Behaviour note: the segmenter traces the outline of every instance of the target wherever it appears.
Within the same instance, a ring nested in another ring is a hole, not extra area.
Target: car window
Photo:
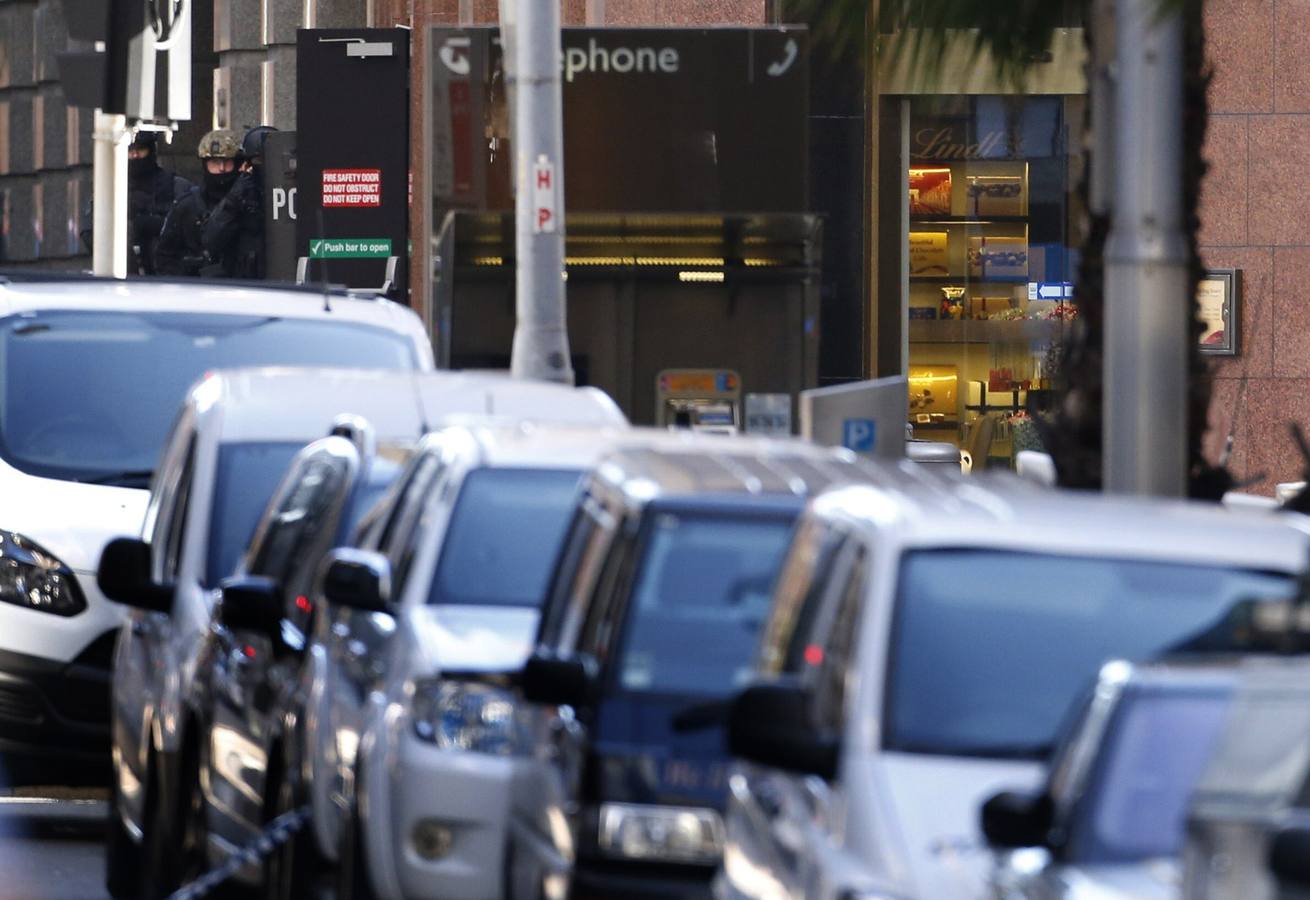
[[[902,561],[891,641],[883,734],[886,747],[906,752],[991,757],[1044,758],[1051,750],[1067,711],[1106,661],[1117,658],[1150,659],[1168,654],[1221,652],[1243,649],[1251,605],[1261,600],[1286,600],[1296,593],[1292,576],[1216,566],[969,549],[911,551]]]
[[[363,323],[193,312],[43,310],[0,319],[0,360],[0,458],[26,473],[44,477],[144,486],[157,461],[175,414],[190,386],[207,372],[243,366],[278,365],[334,365],[412,369],[418,364],[410,337]]]
[[[580,562],[588,544],[596,533],[599,525],[594,512],[597,505],[596,500],[588,494],[583,494],[575,508],[558,556],[553,566],[538,636],[539,643],[551,647],[557,646],[575,594],[574,587],[579,574]]]
[[[441,467],[439,451],[429,450],[419,454],[411,460],[392,491],[390,504],[382,512],[383,518],[377,538],[377,549],[385,554],[394,547],[400,536],[406,529],[402,523],[410,523],[425,500],[428,488]]]
[[[834,570],[833,562],[847,537],[845,531],[819,520],[809,520],[798,527],[779,574],[770,615],[761,644],[759,666],[762,674],[769,675],[800,671],[805,664],[804,649],[814,640],[814,622],[821,608],[823,599],[830,592]]]
[[[614,632],[620,626],[630,581],[628,570],[635,543],[635,535],[621,532],[617,536],[612,528],[597,559],[597,573],[587,584],[582,585],[574,607],[577,611],[576,624],[566,629],[565,641],[574,641],[581,652],[590,655],[603,665],[607,662]]]
[[[187,526],[195,464],[196,438],[193,431],[189,438],[178,480],[174,490],[172,506],[163,520],[162,546],[164,550],[162,573],[165,584],[174,584],[178,578]]]
[[[820,652],[811,652],[803,659],[814,671],[815,685],[815,711],[817,724],[836,733],[841,733],[845,725],[847,693],[850,682],[857,670],[854,661],[858,641],[859,613],[862,608],[867,577],[867,551],[859,543],[851,543],[849,552],[852,558],[840,570],[844,573],[839,594],[821,638],[809,648],[821,648]]]
[[[623,622],[620,652],[609,663],[619,690],[699,697],[724,697],[746,680],[755,657],[778,570],[794,526],[793,514],[714,514],[661,511],[652,516],[636,566],[632,593]]]
[[[294,455],[304,446],[300,443],[284,442],[242,442],[225,444],[220,447],[213,488],[213,498],[205,572],[205,586],[212,588],[232,572],[248,546],[260,516],[269,503],[271,495],[283,477]]]
[[[297,590],[299,585],[290,584],[293,567],[308,555],[311,545],[325,537],[324,529],[334,529],[344,493],[349,486],[350,461],[342,456],[325,450],[315,453],[302,461],[288,478],[275,508],[266,514],[263,531],[252,548],[248,570],[253,574],[266,576],[277,580],[289,594]]]
[[[428,600],[431,604],[451,605],[540,607],[545,598],[547,583],[575,503],[581,471],[562,469],[484,468],[470,471],[463,480],[447,528]]]
[[[1092,778],[1071,824],[1066,859],[1081,864],[1124,864],[1176,856],[1181,852],[1188,803],[1225,726],[1232,696],[1231,687],[1218,685],[1171,690],[1146,688],[1127,693],[1103,739]]]
[[[566,587],[567,596],[564,602],[565,614],[558,637],[560,648],[577,647],[586,619],[600,614],[600,610],[594,608],[604,595],[598,588],[603,567],[609,564],[613,556],[612,551],[619,523],[612,514],[593,502],[584,510],[593,527],[587,529],[585,542],[579,548],[580,558]]]

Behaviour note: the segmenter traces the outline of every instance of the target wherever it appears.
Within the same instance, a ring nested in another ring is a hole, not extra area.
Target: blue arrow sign
[[[1052,300],[1071,299],[1073,295],[1074,284],[1070,283],[1037,283],[1036,288],[1036,299],[1045,300]]]

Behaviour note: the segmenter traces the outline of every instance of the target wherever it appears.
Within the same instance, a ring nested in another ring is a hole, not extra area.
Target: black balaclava
[[[155,146],[146,144],[147,155],[141,158],[128,160],[128,170],[129,178],[134,180],[152,175],[158,169],[157,152]]]
[[[238,168],[234,168],[229,172],[216,174],[210,173],[207,169],[203,170],[204,191],[207,199],[214,203],[220,200],[228,193],[240,173]]]

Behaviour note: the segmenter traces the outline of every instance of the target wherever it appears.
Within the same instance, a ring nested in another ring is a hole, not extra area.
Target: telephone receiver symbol
[[[790,69],[797,57],[799,50],[798,45],[794,38],[789,38],[785,44],[783,59],[768,66],[767,73],[769,76],[776,77],[780,76]]]

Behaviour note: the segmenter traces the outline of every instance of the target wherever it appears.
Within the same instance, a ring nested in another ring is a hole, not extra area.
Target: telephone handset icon
[[[799,52],[798,44],[794,38],[788,38],[784,48],[784,54],[782,59],[772,64],[767,67],[767,75],[774,77],[778,77],[784,74],[794,64]]]

